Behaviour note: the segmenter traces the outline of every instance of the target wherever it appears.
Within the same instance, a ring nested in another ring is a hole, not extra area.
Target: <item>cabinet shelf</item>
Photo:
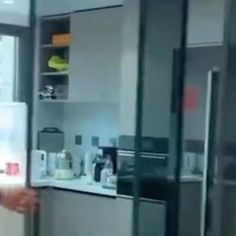
[[[69,72],[68,74],[68,71],[61,71],[57,72],[42,72],[41,75],[44,76],[68,76]]]
[[[56,100],[50,99],[39,99],[40,102],[45,103],[67,103],[70,102],[66,99],[54,99]]]
[[[56,48],[66,48],[64,49],[69,48],[70,45],[68,44],[57,44],[59,45],[53,44],[44,44],[40,47],[45,48],[53,48],[51,49]]]

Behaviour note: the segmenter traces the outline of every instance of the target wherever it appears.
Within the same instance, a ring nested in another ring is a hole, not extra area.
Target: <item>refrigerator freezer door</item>
[[[0,185],[18,185],[23,186],[26,182],[26,165],[27,155],[26,151],[27,135],[27,106],[23,103],[0,103],[0,171]],[[9,167],[15,168],[16,170],[9,171]]]

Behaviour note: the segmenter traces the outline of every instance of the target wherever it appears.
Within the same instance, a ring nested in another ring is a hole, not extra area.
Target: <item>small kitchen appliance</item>
[[[63,150],[57,154],[56,159],[56,165],[55,174],[55,178],[59,180],[69,180],[74,178],[73,167],[73,158],[71,154],[71,153],[66,150]]]

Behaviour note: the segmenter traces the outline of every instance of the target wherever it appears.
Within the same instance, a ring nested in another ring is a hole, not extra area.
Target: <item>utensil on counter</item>
[[[56,165],[56,159],[57,153],[50,153],[48,154],[47,167],[47,172],[49,176],[54,177],[55,173]]]
[[[61,152],[57,154],[56,159],[56,165],[55,174],[55,178],[59,180],[69,180],[74,178],[73,165],[73,158],[71,154],[71,153],[66,150],[62,150]]]
[[[87,177],[88,176],[92,175],[93,163],[93,159],[94,159],[92,154],[88,152],[85,153],[84,166],[85,164],[84,169],[84,173]]]

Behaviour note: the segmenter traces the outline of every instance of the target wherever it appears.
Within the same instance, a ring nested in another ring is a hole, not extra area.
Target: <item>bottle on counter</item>
[[[94,165],[93,163],[94,174],[93,172],[93,177],[95,182],[100,182],[101,180],[101,172],[103,168],[104,164],[97,158],[95,161]]]
[[[80,176],[83,176],[84,174],[84,160],[85,159],[81,158],[80,165]]]
[[[92,175],[92,171],[93,159],[94,159],[92,154],[88,152],[85,153],[84,162],[84,173],[86,176],[90,176]]]
[[[108,183],[108,179],[111,178],[109,177],[113,175],[113,165],[112,160],[110,155],[108,155],[106,159],[106,162],[104,167],[102,171],[101,172],[101,183],[103,187],[107,187],[106,186]]]

